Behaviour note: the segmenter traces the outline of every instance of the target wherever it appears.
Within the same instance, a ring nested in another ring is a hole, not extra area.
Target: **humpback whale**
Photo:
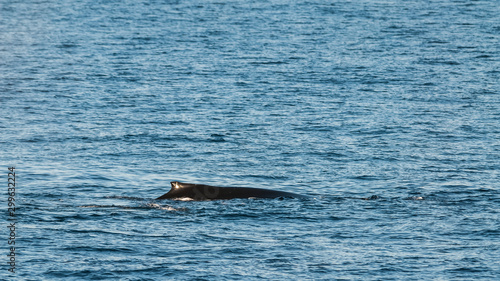
[[[259,188],[237,187],[222,187],[199,184],[182,183],[174,181],[175,182],[171,182],[171,190],[167,193],[155,199],[157,200],[162,199],[166,199],[189,198],[197,201],[210,200],[243,198],[278,198],[282,197],[301,198],[307,198],[307,196],[287,192],[265,189]]]

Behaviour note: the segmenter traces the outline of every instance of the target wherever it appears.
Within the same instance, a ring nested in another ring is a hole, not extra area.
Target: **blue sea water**
[[[0,1],[0,162],[5,185],[0,201],[3,206],[1,280],[492,280],[500,278],[500,4],[498,0],[427,0],[401,1],[381,0],[323,1],[317,0],[179,1],[45,1]],[[310,195],[312,199],[243,199],[205,202],[153,200],[170,189],[170,180],[225,186],[259,187]],[[8,271],[7,167],[16,167],[16,274]],[[376,194],[379,199],[359,200]]]

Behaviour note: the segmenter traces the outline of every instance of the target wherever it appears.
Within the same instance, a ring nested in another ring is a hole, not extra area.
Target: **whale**
[[[265,199],[282,198],[308,198],[308,196],[301,195],[289,192],[280,191],[260,188],[238,187],[223,187],[200,184],[183,183],[175,181],[171,182],[171,190],[155,200],[172,199],[183,199],[185,198],[197,201],[216,200],[222,200],[242,198],[261,198]]]

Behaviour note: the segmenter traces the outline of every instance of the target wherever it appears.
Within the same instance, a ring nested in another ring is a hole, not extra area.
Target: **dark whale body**
[[[277,198],[281,197],[302,198],[307,198],[307,196],[287,192],[258,188],[236,187],[221,187],[206,185],[175,182],[171,182],[171,190],[167,193],[155,199],[165,199],[188,198],[199,201],[206,200],[226,199],[245,198]]]

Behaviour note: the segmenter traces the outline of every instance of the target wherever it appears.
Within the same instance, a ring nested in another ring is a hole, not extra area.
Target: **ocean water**
[[[0,166],[4,178],[0,280],[492,280],[500,278],[500,4],[495,0],[429,0],[399,1],[383,0],[321,1],[317,0],[183,1],[28,1],[0,2]],[[310,195],[312,199],[244,199],[202,202],[153,199],[170,190],[170,180],[225,186],[259,187]],[[16,273],[9,272],[7,168],[13,166],[16,173]]]

